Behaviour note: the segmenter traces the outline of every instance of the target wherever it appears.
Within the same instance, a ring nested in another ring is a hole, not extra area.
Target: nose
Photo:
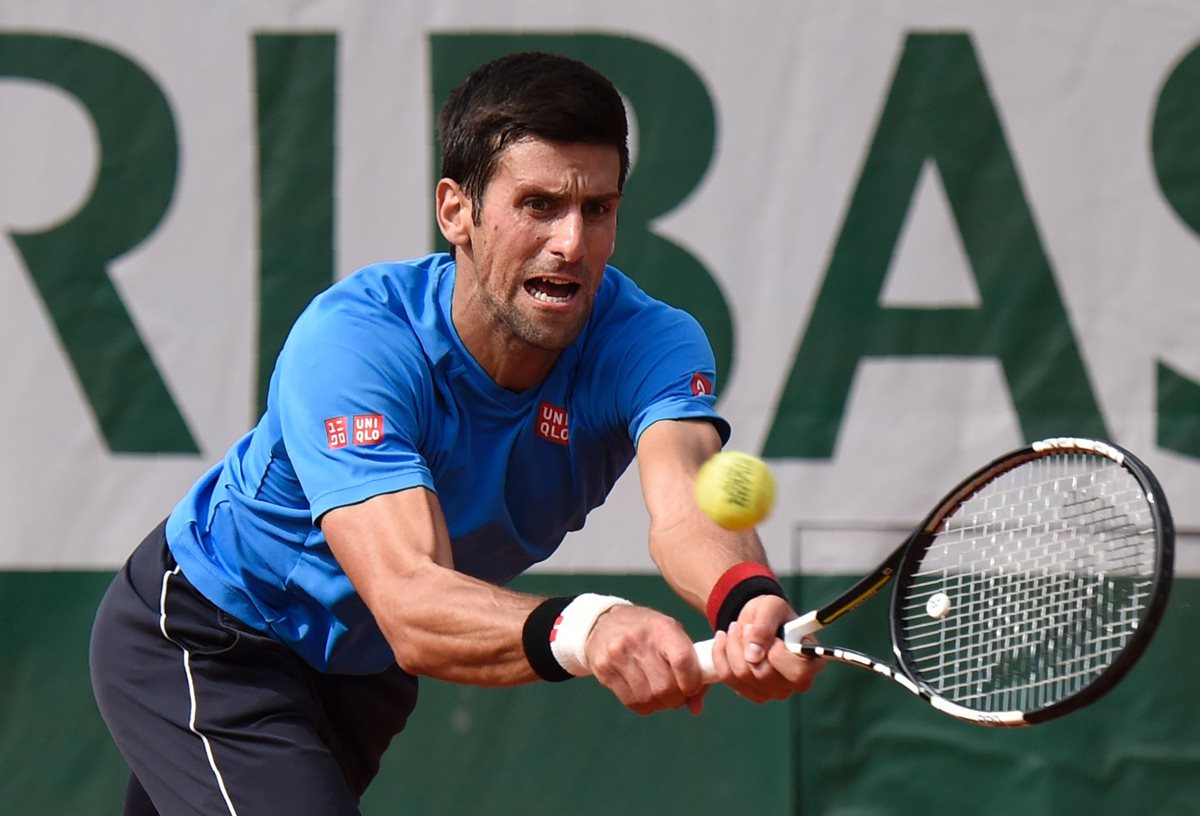
[[[583,259],[585,246],[584,233],[584,221],[582,213],[576,209],[571,209],[555,220],[550,238],[547,247],[551,253],[565,263],[577,263]]]

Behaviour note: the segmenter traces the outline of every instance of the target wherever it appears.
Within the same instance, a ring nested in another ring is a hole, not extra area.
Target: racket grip
[[[711,639],[694,643],[694,649],[700,668],[703,682],[707,685],[715,683],[718,679],[712,657],[714,641]]]
[[[783,638],[785,643],[792,652],[802,653],[802,637],[822,629],[823,625],[818,619],[816,611],[812,611],[783,625]],[[713,660],[714,639],[693,643],[694,649],[700,668],[703,681],[706,685],[716,683],[718,678]]]

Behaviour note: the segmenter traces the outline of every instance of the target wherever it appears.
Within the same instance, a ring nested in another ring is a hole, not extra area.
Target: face
[[[559,353],[576,339],[589,317],[606,265],[613,251],[620,193],[618,189],[619,159],[615,147],[528,139],[507,147],[480,201],[463,200],[447,219],[444,199],[454,191],[439,183],[439,218],[445,235],[457,248],[458,269],[453,316],[457,330],[477,360],[495,377],[497,364],[527,360],[553,363]]]

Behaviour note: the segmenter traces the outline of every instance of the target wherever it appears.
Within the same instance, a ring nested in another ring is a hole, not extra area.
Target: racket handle
[[[714,641],[711,639],[704,641],[695,643],[694,648],[701,672],[703,682],[707,685],[717,682],[718,678],[713,661],[713,656],[712,656]]]
[[[801,654],[801,643],[804,636],[819,630],[824,626],[817,620],[817,611],[812,611],[783,625],[783,639],[789,650]],[[694,643],[694,649],[700,668],[704,684],[712,684],[717,682],[718,678],[713,659],[713,652],[714,640],[711,639]]]

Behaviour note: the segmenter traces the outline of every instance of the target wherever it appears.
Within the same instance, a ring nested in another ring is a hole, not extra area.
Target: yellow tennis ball
[[[773,505],[775,490],[774,478],[768,466],[758,457],[736,451],[720,451],[701,466],[695,484],[696,501],[701,510],[721,527],[733,530],[745,530],[754,526],[767,516]]]

